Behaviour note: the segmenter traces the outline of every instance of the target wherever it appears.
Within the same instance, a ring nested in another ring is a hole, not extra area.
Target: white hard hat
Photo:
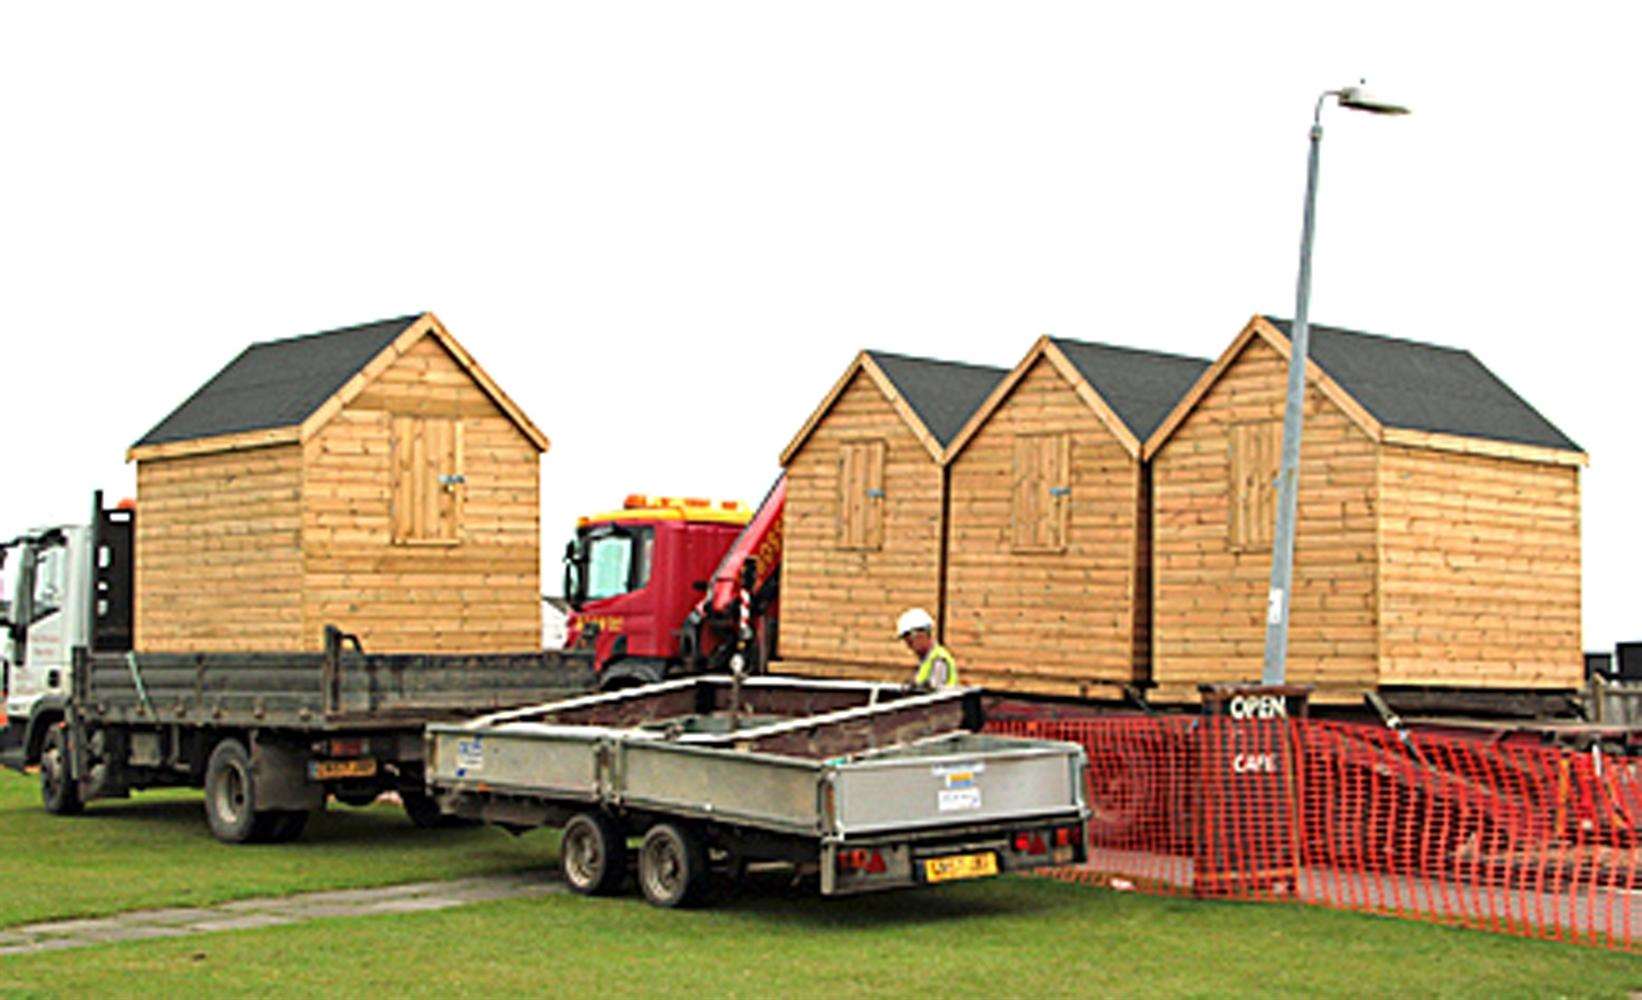
[[[897,636],[903,638],[910,633],[921,629],[934,630],[934,621],[927,611],[918,607],[914,607],[907,610],[900,615],[896,624]]]

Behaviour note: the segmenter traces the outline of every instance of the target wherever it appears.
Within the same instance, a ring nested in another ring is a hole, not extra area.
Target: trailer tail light
[[[859,848],[839,852],[837,859],[837,869],[841,872],[851,872],[869,874],[883,873],[888,868],[880,851],[872,849]]]
[[[1044,837],[1040,832],[1033,831],[1029,832],[1019,832],[1014,835],[1013,842],[1014,849],[1017,853],[1028,854],[1040,854],[1047,853],[1048,847]]]

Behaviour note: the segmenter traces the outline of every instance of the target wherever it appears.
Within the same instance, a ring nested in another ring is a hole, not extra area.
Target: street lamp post
[[[1408,108],[1373,98],[1360,85],[1325,92],[1317,99],[1311,128],[1296,304],[1293,322],[1277,492],[1270,589],[1268,593],[1265,655],[1261,682],[1271,686],[1285,683],[1289,617],[1291,601],[1299,461],[1303,418],[1303,399],[1309,338],[1308,315],[1316,192],[1322,129],[1319,119],[1326,100],[1333,96],[1341,107],[1377,114],[1396,115],[1408,114]]]

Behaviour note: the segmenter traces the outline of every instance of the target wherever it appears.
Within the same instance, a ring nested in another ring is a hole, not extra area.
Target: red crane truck
[[[726,670],[735,651],[742,650],[745,673],[761,673],[775,647],[786,482],[779,477],[755,513],[740,503],[631,494],[619,510],[579,518],[576,534],[565,550],[564,593],[573,610],[565,648],[590,653],[602,689],[609,690],[657,682],[670,676]]]

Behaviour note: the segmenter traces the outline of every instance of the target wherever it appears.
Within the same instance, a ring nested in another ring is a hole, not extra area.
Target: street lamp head
[[[1382,115],[1405,115],[1411,113],[1407,107],[1389,102],[1369,93],[1363,85],[1345,87],[1337,92],[1338,103],[1342,107]]]

